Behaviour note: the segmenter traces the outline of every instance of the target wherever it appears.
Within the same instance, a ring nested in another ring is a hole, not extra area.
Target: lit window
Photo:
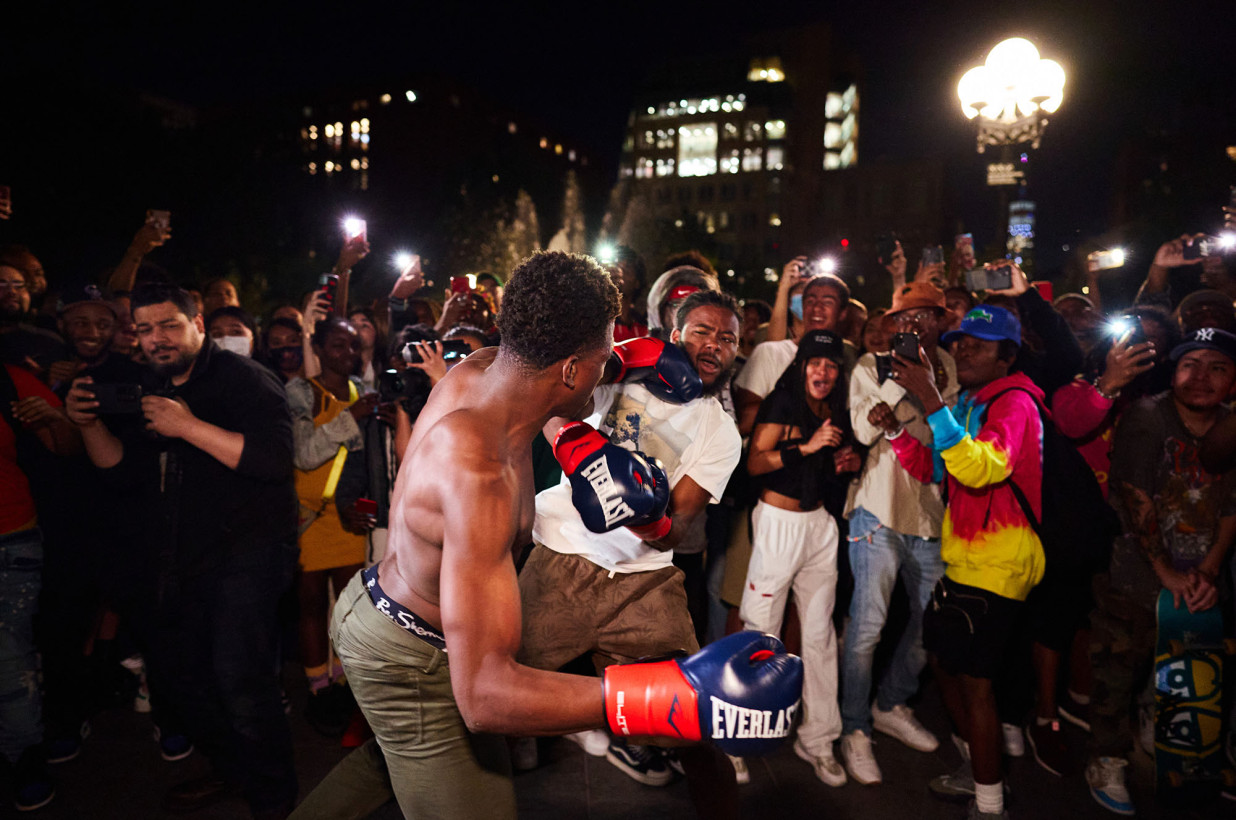
[[[767,149],[765,166],[767,170],[782,170],[784,158],[784,149],[779,146],[771,146]]]
[[[334,125],[336,135],[342,134],[343,130],[343,126],[341,122],[336,122]]]
[[[769,225],[773,227],[780,227],[782,223],[779,215],[774,213],[770,215],[769,220]]]
[[[335,168],[335,164],[331,161],[327,161],[324,166],[327,173],[331,173]]]
[[[385,93],[380,96],[380,101],[383,105],[391,103],[392,95],[388,93]]]
[[[513,122],[508,122],[507,129],[510,134],[517,134],[517,127],[516,123],[512,121]]]
[[[568,151],[568,160],[571,162],[575,162],[577,158],[576,150],[572,149]]]
[[[543,149],[548,149],[548,140],[545,138],[541,138],[539,142],[539,147]]]
[[[824,132],[824,147],[830,149],[838,149],[842,146],[841,129],[840,123],[830,122],[826,124]]]
[[[633,176],[633,167],[625,165],[620,165],[620,178],[629,178]]]
[[[325,127],[325,136],[328,138],[333,138],[334,134],[334,126],[331,124],[327,124]]]
[[[361,172],[360,179],[360,190],[367,190],[369,185],[369,176],[366,170]]]
[[[730,213],[727,211],[722,211],[718,216],[718,226],[723,230],[728,229],[730,225]],[[728,274],[733,277],[734,273],[731,269]]]
[[[360,160],[357,158],[353,158],[350,163],[351,168],[354,170],[360,170]]]
[[[491,180],[494,184],[498,183],[500,178],[498,174],[494,174],[491,178]]]
[[[740,168],[740,151],[737,149],[732,149],[723,156],[720,161],[720,169],[721,173],[737,173]]]
[[[842,94],[835,92],[828,92],[825,104],[825,116],[830,119],[838,119],[844,114],[844,104]]]
[[[636,178],[652,178],[654,171],[654,161],[650,158],[641,158],[637,160],[635,172]]]
[[[407,90],[405,93],[405,97],[409,103],[413,103],[417,101],[417,96],[415,92],[411,90]]]
[[[762,167],[762,154],[760,148],[747,148],[743,150],[742,167],[742,171],[759,171]]]
[[[555,144],[554,149],[554,154],[561,155],[563,152],[563,146],[560,144]]]
[[[311,175],[315,175],[317,172],[317,164],[314,162],[309,162],[308,165],[308,170]]]
[[[683,177],[711,175],[717,172],[717,163],[716,152],[718,136],[716,123],[706,122],[679,127],[678,132],[678,175]]]
[[[741,99],[732,103],[732,109],[736,112],[740,112],[744,110],[745,104]]]
[[[743,139],[748,142],[760,140],[762,133],[762,128],[759,122],[749,121],[744,124],[743,131]]]
[[[849,142],[842,151],[840,155],[840,167],[845,168],[855,165],[857,160],[856,153],[857,155],[856,144],[853,142]]]
[[[643,144],[646,146],[652,146],[656,144],[656,137],[653,132],[650,130],[644,132],[643,137]]]
[[[747,79],[752,82],[780,82],[786,79],[780,58],[775,56],[759,59],[754,59],[750,62]]]
[[[841,166],[840,156],[838,153],[830,152],[825,152],[823,164],[825,170],[832,170],[839,169]]]
[[[365,133],[360,136],[360,140],[363,146],[368,146],[370,139],[370,135],[367,133]]]
[[[739,129],[736,123],[730,122],[726,122],[724,125],[724,137],[727,139],[737,139],[739,134]]]
[[[309,132],[309,137],[312,141],[318,139],[318,131],[317,126],[311,125],[308,130]]]
[[[765,133],[767,138],[771,140],[776,139],[785,139],[786,128],[784,120],[773,120],[765,123]]]
[[[656,111],[655,107],[651,106],[650,105],[647,109],[647,113],[650,115],[655,115]]]
[[[363,157],[360,161],[360,166],[362,170],[367,170],[369,167],[369,161],[367,157]]]
[[[672,149],[675,145],[674,137],[676,132],[672,129],[668,130],[658,130],[657,133],[656,147],[659,149]]]
[[[370,122],[368,118],[362,118],[360,122],[361,131],[365,133],[369,133],[370,129]]]

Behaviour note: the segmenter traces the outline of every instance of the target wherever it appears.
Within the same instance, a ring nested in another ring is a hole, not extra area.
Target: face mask
[[[215,337],[213,341],[217,348],[229,351],[248,358],[251,354],[251,339],[241,336],[224,336],[222,337]]]
[[[271,360],[277,369],[284,372],[292,372],[297,371],[303,366],[303,346],[298,345],[270,349]]]
[[[803,297],[801,293],[800,294],[791,295],[790,305],[790,309],[792,313],[797,319],[802,320],[803,316]]]

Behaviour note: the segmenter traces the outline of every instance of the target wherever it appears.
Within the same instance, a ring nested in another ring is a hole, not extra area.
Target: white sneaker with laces
[[[795,753],[802,759],[811,764],[817,777],[827,785],[835,787],[843,786],[847,780],[845,769],[837,761],[831,751],[831,743],[829,751],[819,755],[814,754],[801,745],[800,741],[796,739],[794,746]]]
[[[750,775],[749,770],[744,758],[736,756],[727,755],[734,769],[736,784],[743,785],[750,783]]]
[[[882,711],[874,704],[872,709],[873,728],[899,740],[909,747],[922,752],[932,752],[938,748],[938,739],[917,720],[912,710],[902,703],[887,711]]]
[[[1112,812],[1126,816],[1132,816],[1135,812],[1126,784],[1124,768],[1128,766],[1128,761],[1120,758],[1102,757],[1097,759],[1092,759],[1086,769],[1085,775],[1091,794],[1100,805]]]
[[[865,732],[855,731],[843,736],[841,740],[841,751],[846,771],[853,780],[864,785],[874,785],[882,783],[882,774],[872,752],[872,742]]]
[[[1006,755],[1017,758],[1024,756],[1025,752],[1025,744],[1023,731],[1020,726],[1006,723],[1002,723],[1003,750]]]

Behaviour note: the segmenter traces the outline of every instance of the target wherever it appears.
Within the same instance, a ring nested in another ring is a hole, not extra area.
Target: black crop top
[[[840,515],[845,502],[848,478],[836,475],[833,456],[837,448],[824,447],[812,454],[804,456],[799,463],[757,477],[762,489],[767,489],[797,500],[802,510],[813,510],[822,502],[832,515]],[[823,423],[823,419],[801,408],[795,413],[794,396],[779,386],[762,401],[755,422],[757,427],[762,424],[774,424],[800,428],[801,436],[781,439],[775,447],[779,450],[805,443]],[[847,413],[831,422],[842,429],[842,445],[855,446]]]

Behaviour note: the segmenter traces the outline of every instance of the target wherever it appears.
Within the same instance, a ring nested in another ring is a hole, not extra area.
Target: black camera
[[[472,352],[472,348],[465,339],[455,339],[441,342],[443,349],[443,360],[449,363],[455,362],[464,358]],[[419,351],[419,344],[415,342],[409,342],[403,347],[402,356],[407,363],[422,363],[423,359]],[[433,345],[432,341],[425,341],[424,345]]]

